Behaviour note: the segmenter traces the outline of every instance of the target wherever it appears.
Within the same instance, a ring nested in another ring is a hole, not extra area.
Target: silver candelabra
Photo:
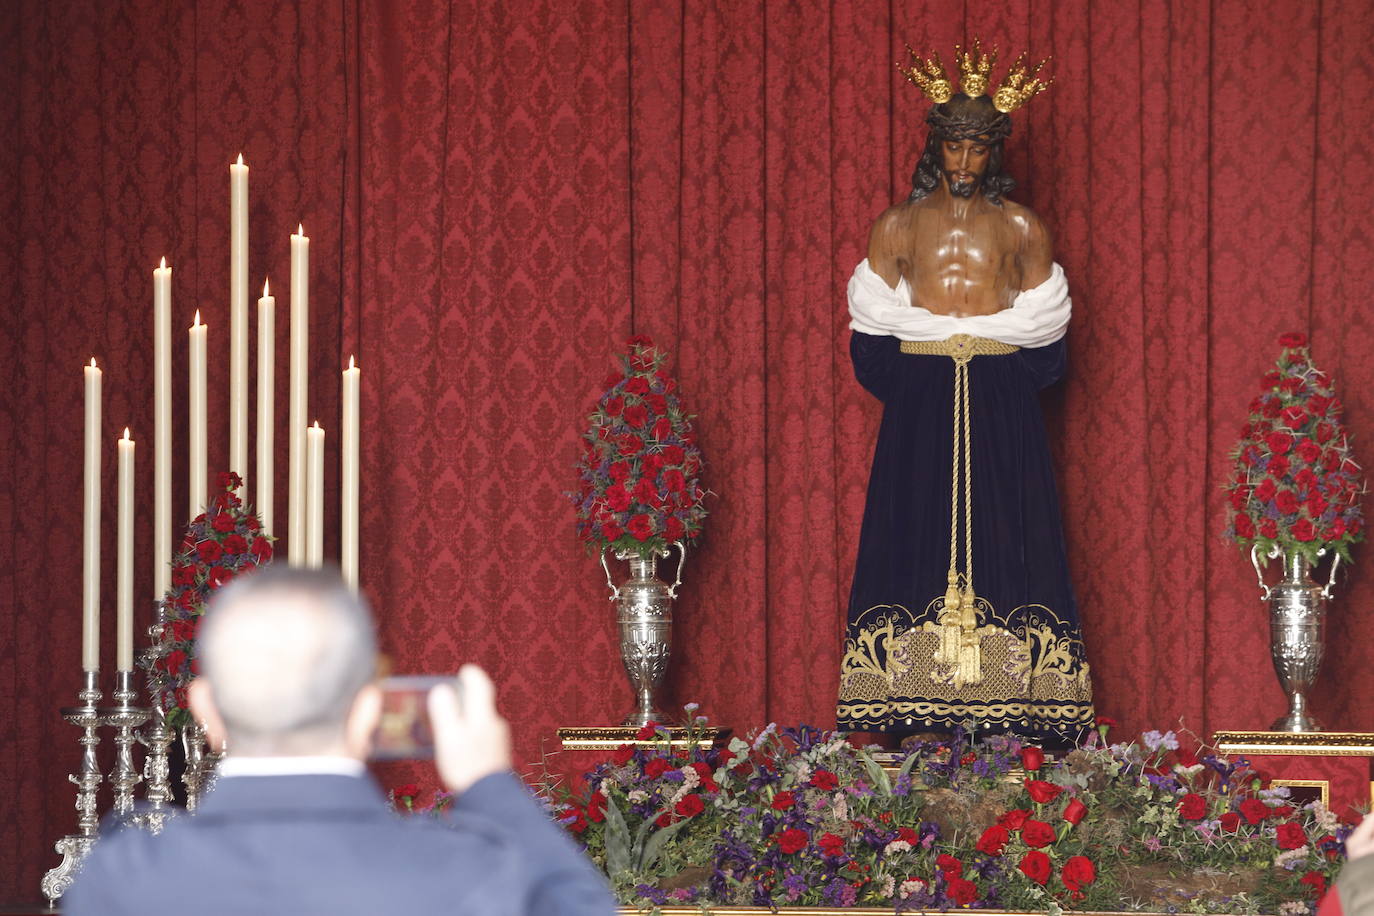
[[[67,778],[78,787],[75,808],[78,813],[77,833],[65,836],[56,842],[54,848],[63,858],[61,863],[46,873],[41,882],[41,891],[52,905],[69,888],[95,841],[99,821],[97,813],[97,788],[102,779],[97,761],[96,748],[100,741],[97,730],[103,719],[97,705],[102,696],[98,671],[85,671],[82,689],[77,693],[81,705],[61,708],[60,713],[66,721],[82,729],[82,736],[77,740],[83,749],[79,771]]]

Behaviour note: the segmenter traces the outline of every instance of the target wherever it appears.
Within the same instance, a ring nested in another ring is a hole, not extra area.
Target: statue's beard
[[[981,183],[981,179],[977,179],[956,181],[952,179],[948,173],[945,173],[945,180],[951,194],[966,199],[971,198]]]

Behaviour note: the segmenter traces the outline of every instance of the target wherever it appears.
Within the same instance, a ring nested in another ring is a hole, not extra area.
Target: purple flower
[[[857,890],[842,878],[835,878],[826,888],[823,893],[823,901],[831,906],[844,907],[853,907],[857,900]]]
[[[806,891],[808,884],[806,878],[799,874],[788,874],[783,881],[782,886],[788,902],[794,901]]]

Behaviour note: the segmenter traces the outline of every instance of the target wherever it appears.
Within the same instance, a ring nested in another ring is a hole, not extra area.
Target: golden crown
[[[1027,67],[1024,53],[1019,55],[999,84],[992,98],[995,109],[1006,114],[1017,110],[1033,97],[1049,88],[1054,79],[1041,79],[1038,75],[1050,58],[1043,60],[1032,68]],[[929,57],[922,57],[908,45],[907,50],[912,60],[909,66],[897,65],[899,71],[935,104],[942,104],[954,97],[953,85],[938,54],[933,52]],[[960,74],[960,89],[967,96],[976,97],[986,94],[989,86],[989,76],[997,61],[998,51],[995,47],[990,54],[982,52],[980,40],[974,38],[968,51],[957,45],[955,58]]]

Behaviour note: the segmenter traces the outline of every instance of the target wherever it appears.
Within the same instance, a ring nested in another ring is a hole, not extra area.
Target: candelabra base
[[[54,849],[64,858],[59,865],[47,871],[41,880],[41,891],[48,900],[50,907],[55,906],[57,901],[70,887],[96,840],[95,836],[67,835],[55,842]]]

